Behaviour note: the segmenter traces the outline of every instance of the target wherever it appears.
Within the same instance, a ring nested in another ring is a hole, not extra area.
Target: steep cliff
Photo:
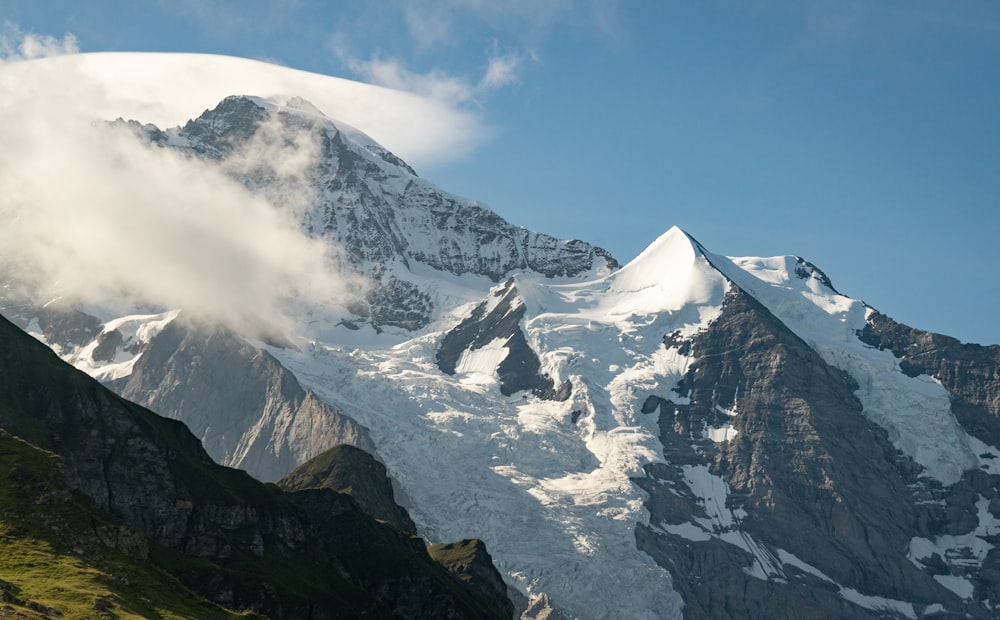
[[[370,452],[374,450],[365,429],[303,388],[295,377],[267,352],[251,344],[229,329],[198,324],[180,319],[172,322],[154,339],[134,364],[131,374],[109,384],[118,393],[163,415],[184,422],[201,441],[207,452],[219,463],[244,470],[260,480],[275,481],[313,456],[336,445],[349,444]]]

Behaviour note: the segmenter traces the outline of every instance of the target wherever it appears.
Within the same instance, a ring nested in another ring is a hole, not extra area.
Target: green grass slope
[[[236,614],[193,594],[173,577],[150,565],[147,560],[148,548],[144,539],[108,516],[93,509],[71,491],[68,473],[61,458],[0,430],[0,608],[0,616],[26,618],[151,618],[160,619],[247,618],[247,614]]]

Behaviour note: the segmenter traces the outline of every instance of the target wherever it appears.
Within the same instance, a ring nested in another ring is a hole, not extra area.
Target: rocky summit
[[[204,320],[197,307],[150,307],[124,296],[99,305],[37,299],[6,272],[2,311],[21,328],[123,396],[186,425],[165,421],[62,369],[56,357],[7,334],[3,429],[51,456],[58,498],[77,497],[123,533],[121,548],[157,563],[208,604],[281,617],[322,617],[303,601],[334,605],[329,582],[358,609],[416,617],[629,618],[995,618],[1000,612],[1000,347],[968,344],[899,324],[862,301],[843,295],[817,266],[800,256],[731,257],[713,253],[684,230],[670,229],[624,266],[599,247],[517,228],[479,203],[449,194],[423,179],[390,151],[303,101],[233,96],[179,128],[121,121],[107,125],[150,148],[220,172],[292,219],[303,238],[326,244],[329,270],[345,281],[343,296],[326,305],[286,299],[288,321],[229,324]],[[362,532],[378,551],[355,546],[347,531]],[[298,168],[274,165],[292,154]]]

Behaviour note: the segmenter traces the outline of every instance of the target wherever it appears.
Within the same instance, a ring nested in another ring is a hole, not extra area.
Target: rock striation
[[[914,536],[927,535],[909,485],[916,483],[919,470],[888,443],[885,433],[864,418],[853,379],[831,366],[752,297],[734,286],[725,299],[721,315],[705,330],[681,345],[690,348],[694,361],[675,389],[689,398],[691,404],[674,404],[661,399],[658,416],[666,463],[648,466],[649,477],[635,481],[649,493],[650,526],[637,529],[637,544],[670,571],[685,600],[685,618],[739,618],[749,610],[768,618],[885,618],[883,606],[868,610],[853,603],[847,590],[928,606],[943,599],[961,607],[961,601],[900,554]],[[716,496],[698,495],[692,482],[699,476],[718,485]],[[725,427],[735,430],[727,441],[717,442],[704,435],[703,429]],[[706,534],[681,527],[693,518],[712,522]]]

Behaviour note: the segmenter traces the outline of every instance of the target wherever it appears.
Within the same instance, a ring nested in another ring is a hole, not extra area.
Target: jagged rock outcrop
[[[507,350],[495,370],[499,380],[501,394],[508,395],[524,390],[529,390],[537,396],[551,400],[566,401],[571,395],[571,383],[567,380],[557,389],[553,380],[540,372],[541,361],[529,344],[520,324],[525,314],[525,308],[519,296],[514,280],[511,279],[492,293],[492,298],[477,305],[467,317],[444,336],[436,354],[437,367],[446,374],[454,375],[463,356],[488,346],[497,346]]]
[[[150,561],[150,545],[147,538],[98,507],[86,497],[74,491],[72,479],[64,459],[30,444],[0,428],[0,531],[0,613],[0,617],[30,620],[49,618],[77,618],[158,617],[235,619],[244,617],[194,594]]]
[[[351,446],[343,445],[326,451],[300,466],[276,484],[288,492],[325,488],[352,496],[366,514],[412,535],[416,535],[416,528],[405,509],[396,503],[391,483],[384,467],[369,454]],[[463,540],[452,543],[438,543],[430,545],[427,550],[433,560],[443,567],[464,587],[469,589],[479,597],[490,601],[494,607],[504,610],[504,614],[508,619],[514,615],[514,606],[507,595],[507,587],[494,565],[484,543],[478,540]]]
[[[100,320],[65,303],[53,303],[42,306],[32,303],[29,297],[17,295],[8,297],[0,297],[0,311],[19,327],[27,331],[37,331],[52,347],[58,347],[62,350],[72,350],[85,344],[99,336],[101,329]]]
[[[988,447],[1000,444],[1000,345],[985,346],[963,343],[954,338],[912,328],[872,309],[858,338],[869,345],[890,351],[898,358],[901,371],[910,376],[927,375],[940,382],[949,392],[951,412],[969,434],[987,445],[979,457],[984,463],[995,462],[1000,456]],[[1000,476],[988,473],[985,463],[978,471],[968,472],[960,482],[936,493],[940,510],[929,523],[930,539],[954,536],[970,538],[970,530],[981,536],[971,537],[975,544],[988,541],[990,548],[973,561],[967,549],[959,549],[933,554],[922,562],[926,572],[942,576],[968,579],[974,587],[975,599],[983,603],[1000,600],[1000,557],[998,528],[984,528],[980,522],[984,512],[986,516],[1000,513]]]
[[[915,329],[897,322],[877,311],[871,310],[864,331],[859,335],[862,341],[881,349],[889,349],[900,361],[900,368],[910,376],[927,375],[936,378],[953,396],[951,407],[957,419],[970,434],[989,444],[996,445],[1000,442],[1000,356],[1000,345],[985,346],[963,343],[951,337]]]
[[[323,452],[298,467],[277,482],[278,486],[287,491],[321,488],[325,488],[350,495],[369,516],[386,522],[400,530],[413,535],[417,534],[416,527],[406,510],[396,502],[391,481],[384,466],[368,453],[349,445],[340,445]]]
[[[504,608],[509,618],[514,616],[515,609],[507,594],[507,587],[494,565],[491,557],[482,541],[473,539],[468,539],[451,543],[440,543],[429,546],[428,551],[433,559],[447,569],[449,573],[485,598]]]
[[[171,418],[183,421],[201,441],[208,453],[221,464],[244,469],[259,480],[274,481],[315,455],[336,445],[349,444],[371,452],[375,451],[365,429],[303,388],[294,376],[267,352],[249,343],[228,329],[175,320],[164,328],[137,360],[130,375],[109,385],[121,395]]]
[[[216,465],[182,423],[158,416],[119,397],[58,359],[52,352],[5,320],[0,318],[0,428],[62,458],[74,490],[148,541],[150,561],[173,575],[195,593],[230,608],[249,609],[273,618],[382,617],[501,618],[506,613],[460,588],[430,559],[421,541],[368,517],[350,497],[324,488],[287,493],[254,480],[246,473]]]

